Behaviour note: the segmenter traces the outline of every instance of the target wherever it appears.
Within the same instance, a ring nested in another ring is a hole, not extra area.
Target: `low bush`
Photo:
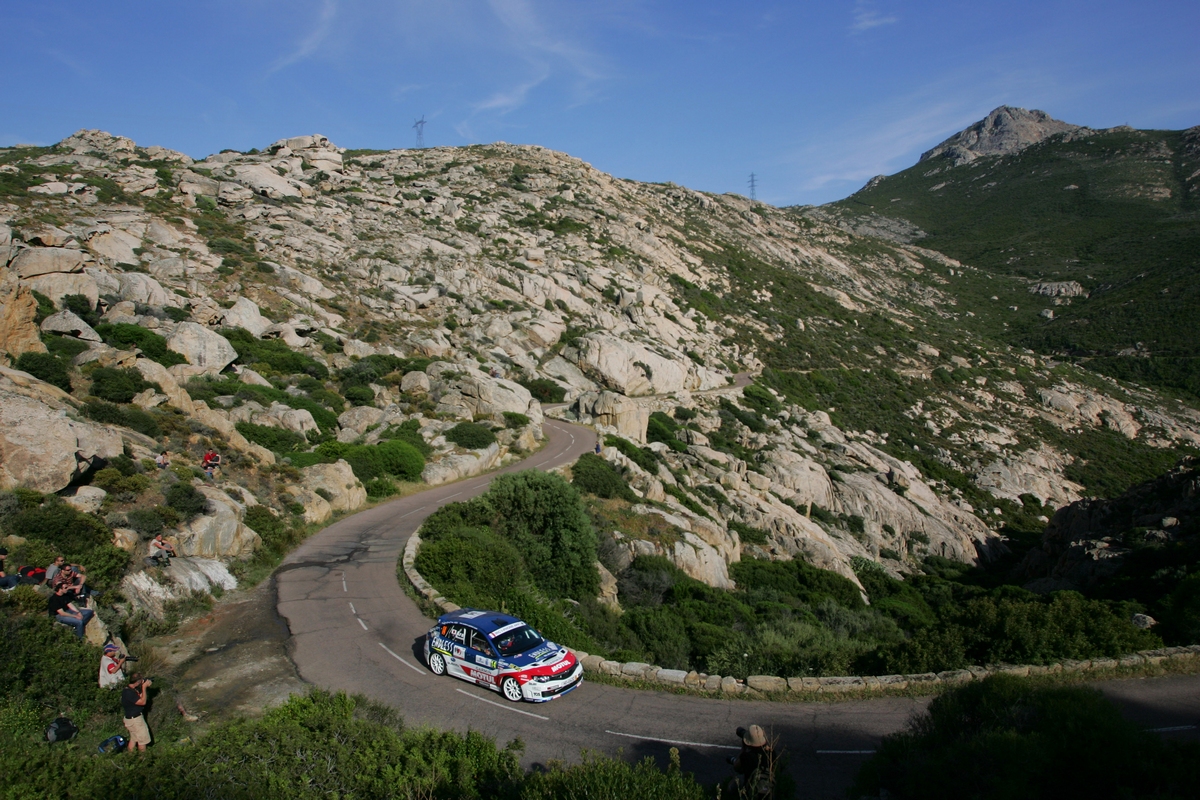
[[[554,381],[543,377],[528,381],[522,381],[521,385],[530,391],[531,395],[540,402],[546,404],[554,404],[563,402],[567,390]]]
[[[877,753],[861,770],[850,795],[937,800],[968,796],[982,800],[1006,798],[1114,797],[1181,798],[1193,795],[1200,767],[1200,744],[1193,742],[1168,742],[1123,718],[1116,707],[1093,688],[1039,687],[1027,681],[1000,674],[941,695],[932,700],[928,712],[912,721],[905,731],[885,737]]]
[[[636,502],[637,498],[619,471],[602,458],[594,454],[586,453],[581,456],[572,467],[572,484],[583,491],[605,499],[616,498]]]
[[[324,381],[329,376],[328,369],[310,356],[294,351],[281,340],[263,340],[242,329],[238,328],[224,332],[225,337],[233,346],[238,354],[237,362],[249,366],[266,375],[284,375],[305,374]]]
[[[190,483],[180,482],[171,485],[164,493],[167,506],[175,511],[186,521],[206,511],[208,501],[204,494],[198,490]]]
[[[394,496],[398,491],[394,481],[386,477],[379,477],[366,482],[364,487],[368,497],[375,499],[379,499]]]
[[[468,449],[480,449],[488,447],[496,441],[495,433],[488,427],[474,422],[460,422],[446,432],[445,436],[447,440],[461,447]]]
[[[355,385],[345,388],[343,392],[345,399],[355,406],[369,406],[374,404],[375,400],[375,391],[368,386]]]
[[[379,435],[381,440],[401,440],[413,446],[424,457],[428,457],[432,452],[432,448],[420,433],[420,426],[417,419],[409,419],[399,425],[392,426]]]
[[[154,511],[150,509],[137,508],[130,511],[126,515],[127,526],[137,532],[143,540],[148,540],[165,528],[162,518]]]
[[[97,422],[122,426],[156,439],[162,435],[161,428],[153,415],[140,408],[124,406],[98,400],[86,402],[80,411],[83,415]]]
[[[419,450],[406,441],[397,439],[379,443],[375,447],[385,473],[406,481],[413,482],[420,481],[425,464],[425,459]]]
[[[648,442],[657,442],[665,444],[673,450],[680,452],[686,452],[688,446],[674,435],[679,426],[674,419],[662,412],[656,411],[651,413],[648,423],[646,438]]]
[[[122,404],[131,402],[134,396],[148,388],[158,389],[157,385],[147,382],[138,370],[130,368],[120,368],[98,367],[90,375],[92,382],[90,393],[101,400]]]
[[[68,393],[73,391],[69,377],[69,361],[52,353],[25,352],[18,356],[14,365],[18,369],[59,388]]]
[[[92,484],[112,494],[129,493],[135,495],[141,494],[151,486],[152,482],[150,478],[141,474],[124,475],[117,467],[107,467],[96,472],[92,480]]]
[[[94,327],[105,343],[118,349],[130,350],[136,347],[148,358],[167,367],[177,364],[187,363],[186,359],[180,354],[168,349],[165,338],[143,327],[127,323],[118,323],[114,324],[102,323]]]
[[[529,425],[531,421],[527,415],[515,412],[507,412],[501,412],[504,420],[505,427],[509,429],[518,429],[523,428]]]
[[[308,442],[305,436],[290,430],[273,426],[256,424],[249,422],[238,422],[235,426],[236,430],[251,442],[258,444],[276,453],[291,453],[307,448]]]

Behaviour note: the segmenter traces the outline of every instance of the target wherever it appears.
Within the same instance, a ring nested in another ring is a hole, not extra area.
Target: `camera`
[[[742,727],[738,727],[735,731],[736,736],[740,739],[744,739],[747,733],[746,729]]]
[[[138,662],[140,658],[133,656],[127,656],[126,655],[125,660],[127,663],[132,662]]]

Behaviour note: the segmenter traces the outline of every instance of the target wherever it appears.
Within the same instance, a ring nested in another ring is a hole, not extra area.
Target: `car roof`
[[[490,635],[501,629],[524,623],[519,618],[499,612],[467,608],[444,614],[438,620],[439,624],[456,623],[464,623],[476,628],[486,635]]]

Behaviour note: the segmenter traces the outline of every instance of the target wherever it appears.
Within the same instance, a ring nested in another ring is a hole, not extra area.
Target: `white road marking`
[[[352,614],[357,614],[356,610],[353,603],[351,601],[349,604]]]
[[[1150,732],[1155,732],[1159,733],[1168,732],[1175,732],[1179,731],[1192,730],[1196,729],[1197,725],[1182,725],[1180,726],[1176,726],[1164,727],[1149,729]]]
[[[362,627],[364,631],[369,630],[367,626],[364,621],[360,618],[356,618],[359,623]]]
[[[426,672],[415,666],[397,654],[381,642],[380,641],[380,646],[387,652],[402,663],[422,675],[426,674]]]
[[[817,750],[816,754],[874,754],[876,750]]]
[[[342,575],[342,580],[343,590],[344,592],[348,592],[347,584],[345,576],[345,572],[343,572]]]
[[[708,747],[721,749],[740,750],[740,747],[734,746],[667,739],[606,730],[608,734],[648,741],[652,741],[670,744],[699,747]]]
[[[460,491],[446,497],[448,498],[445,499],[449,499],[457,496],[463,493],[463,491]]]
[[[409,512],[407,514],[401,515],[400,519],[401,518],[403,518],[420,511],[424,510],[425,506],[423,506],[419,508]]]
[[[546,721],[550,721],[548,717],[535,714],[531,712],[525,711],[477,696],[469,692],[462,689],[455,690],[473,699],[490,704],[508,711],[510,711]]]

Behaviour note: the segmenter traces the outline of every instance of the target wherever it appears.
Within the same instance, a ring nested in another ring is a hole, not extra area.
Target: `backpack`
[[[68,719],[64,717],[58,717],[49,726],[46,731],[47,742],[66,741],[72,738],[78,731],[75,725]]]
[[[115,735],[103,741],[98,747],[98,752],[102,754],[123,752],[127,744],[127,740],[122,735]]]
[[[44,568],[32,566],[21,566],[17,572],[19,584],[37,585],[41,584],[45,581],[46,569]]]

